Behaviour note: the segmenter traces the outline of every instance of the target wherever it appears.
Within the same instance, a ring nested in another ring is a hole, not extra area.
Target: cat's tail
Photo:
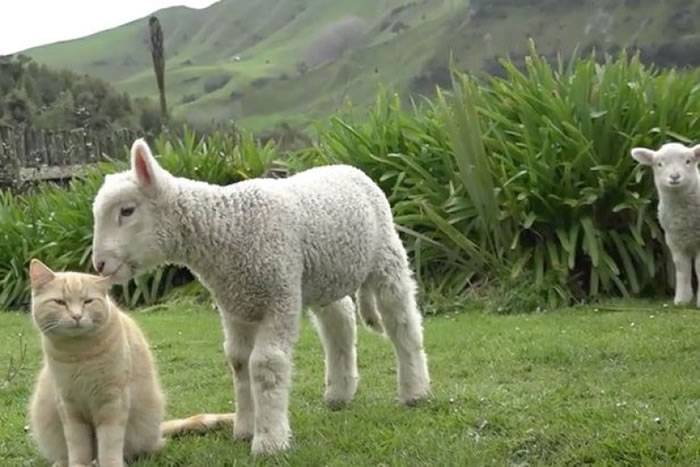
[[[226,426],[232,427],[234,422],[234,413],[226,413],[224,414],[199,414],[187,418],[181,419],[168,420],[161,423],[161,432],[164,437],[174,437],[182,434],[191,433],[201,433],[221,427]]]

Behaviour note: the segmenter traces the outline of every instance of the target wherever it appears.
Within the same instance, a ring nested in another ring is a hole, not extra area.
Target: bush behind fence
[[[643,66],[636,57],[621,56],[602,64],[588,58],[553,65],[541,59],[533,48],[523,71],[504,61],[505,77],[479,80],[457,74],[452,91],[439,93],[437,100],[405,107],[395,95],[381,93],[373,109],[361,119],[338,115],[320,129],[316,145],[283,157],[274,145],[257,143],[250,135],[213,134],[202,139],[187,131],[180,137],[160,138],[154,146],[164,166],[178,175],[223,184],[263,175],[283,163],[291,172],[319,164],[341,162],[358,166],[376,180],[389,197],[399,229],[407,245],[422,287],[449,295],[460,294],[474,285],[492,282],[503,288],[501,311],[522,311],[608,295],[666,294],[672,278],[655,212],[655,193],[650,174],[637,167],[628,152],[635,145],[655,147],[667,141],[696,142],[700,139],[700,71],[661,71]],[[124,166],[110,163],[99,167],[65,189],[44,186],[31,195],[2,194],[0,208],[0,307],[18,306],[27,302],[26,266],[31,256],[39,256],[56,268],[88,269],[92,221],[89,206],[103,174]],[[161,269],[124,289],[123,296],[130,305],[157,300],[172,284],[173,275],[170,269]],[[527,294],[529,302],[517,301]]]

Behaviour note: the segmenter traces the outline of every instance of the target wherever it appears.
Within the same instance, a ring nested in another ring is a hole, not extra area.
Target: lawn
[[[553,465],[592,464],[601,465],[700,464],[700,311],[668,308],[658,303],[627,302],[606,307],[566,309],[543,314],[500,316],[471,311],[426,319],[426,343],[434,386],[434,399],[417,408],[407,409],[396,404],[393,354],[389,342],[363,329],[359,337],[360,391],[351,407],[334,413],[323,405],[323,366],[320,342],[306,320],[295,358],[294,388],[291,403],[291,421],[295,436],[294,449],[288,454],[259,462],[287,465]],[[218,316],[206,305],[181,304],[135,315],[152,342],[169,399],[169,416],[183,416],[202,411],[227,411],[231,406],[232,389],[223,356]],[[25,434],[25,409],[40,358],[38,340],[27,315],[5,313],[0,316],[0,457],[3,465],[42,465]],[[138,462],[137,466],[204,466],[247,465],[252,461],[247,443],[230,441],[228,432],[222,431],[202,436],[185,437],[172,441],[158,456]],[[5,382],[10,357],[19,357],[20,337],[27,345],[26,364],[12,380]]]

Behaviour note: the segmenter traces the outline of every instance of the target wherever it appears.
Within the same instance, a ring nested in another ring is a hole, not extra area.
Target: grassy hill
[[[638,47],[648,59],[665,64],[699,64],[700,38],[693,23],[700,13],[700,0],[658,2],[654,0],[485,0],[469,2],[462,0],[224,0],[200,11],[178,6],[156,12],[165,33],[166,61],[166,83],[169,105],[174,113],[196,122],[232,119],[252,129],[262,129],[284,122],[298,126],[341,107],[347,99],[358,105],[372,100],[380,83],[406,95],[431,93],[435,85],[449,83],[448,65],[451,55],[459,68],[499,72],[497,57],[509,54],[517,59],[525,52],[528,37],[534,38],[542,54],[570,53],[576,46],[614,51],[622,47]],[[133,96],[157,96],[148,47],[148,17],[127,24],[80,39],[35,48],[24,52],[41,63],[103,77]]]

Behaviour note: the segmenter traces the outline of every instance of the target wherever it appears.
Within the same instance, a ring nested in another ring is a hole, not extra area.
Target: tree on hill
[[[167,122],[167,106],[165,92],[165,61],[164,54],[163,33],[158,17],[152,16],[149,20],[150,44],[151,52],[156,79],[159,92],[161,116],[162,122]]]
[[[39,65],[30,58],[23,55],[0,56],[0,126],[15,126],[22,125],[45,129],[58,129],[82,127],[93,129],[104,129],[128,127],[136,127],[143,121],[150,123],[149,119],[141,118],[143,114],[152,111],[153,104],[146,100],[142,100],[137,104],[126,94],[119,93],[108,83],[100,79],[63,70],[53,70],[44,65]],[[160,128],[143,128],[147,131]]]

